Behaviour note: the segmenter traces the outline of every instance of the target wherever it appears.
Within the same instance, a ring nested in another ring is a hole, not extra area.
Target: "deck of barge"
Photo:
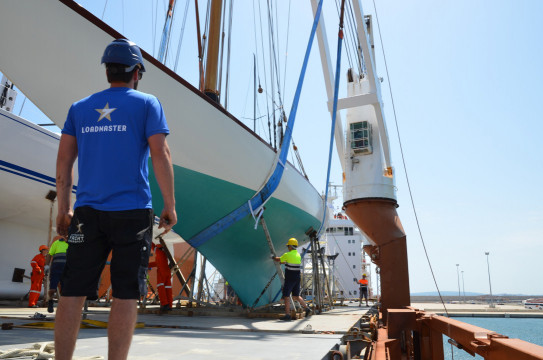
[[[307,318],[287,322],[268,317],[249,318],[244,316],[221,316],[221,314],[202,316],[138,314],[138,322],[145,324],[143,328],[136,329],[129,355],[129,359],[270,359],[319,359],[328,358],[328,353],[335,345],[340,343],[343,335],[368,311],[368,307],[358,307],[358,304],[352,303],[348,306],[338,307],[318,315],[313,315]],[[0,338],[0,351],[15,348],[26,348],[34,344],[53,341],[53,330],[24,328],[18,326],[38,321],[30,318],[37,312],[48,316],[44,322],[52,324],[54,320],[54,314],[48,314],[45,308],[34,309],[10,307],[0,307],[0,317],[2,324],[11,323],[15,326],[10,330],[2,330]],[[80,330],[74,357],[107,356],[107,330],[99,328]],[[109,308],[91,308],[87,317],[92,320],[107,321]]]

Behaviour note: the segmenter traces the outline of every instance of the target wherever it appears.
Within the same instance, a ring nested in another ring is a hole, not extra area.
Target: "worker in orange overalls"
[[[359,302],[359,306],[361,306],[362,302],[362,298],[365,298],[366,306],[370,306],[368,304],[368,286],[369,282],[366,278],[366,274],[363,274],[361,279],[358,281],[360,288],[359,287],[360,293]]]
[[[173,303],[171,273],[167,256],[161,244],[155,245],[153,242],[151,249],[155,254],[155,261],[149,263],[149,267],[157,267],[157,288],[161,305],[160,310],[162,312],[172,310]]]
[[[46,256],[48,252],[49,248],[45,245],[41,245],[39,248],[40,253],[35,256],[30,263],[32,267],[31,278],[31,287],[29,297],[29,307],[34,308],[38,308],[37,302],[40,296],[42,285],[43,280],[45,273],[45,268]]]

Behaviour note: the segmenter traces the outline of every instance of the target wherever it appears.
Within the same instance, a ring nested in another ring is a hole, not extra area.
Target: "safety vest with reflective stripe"
[[[65,241],[60,240],[56,240],[51,246],[49,253],[53,258],[51,263],[61,263],[66,262],[66,252],[68,247],[68,243]]]
[[[301,267],[301,257],[299,253],[298,253],[296,249],[294,249],[284,254],[280,257],[280,261],[285,263],[285,270],[298,271],[300,271]]]

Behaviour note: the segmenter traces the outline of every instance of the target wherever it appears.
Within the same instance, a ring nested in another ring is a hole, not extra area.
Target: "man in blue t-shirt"
[[[164,202],[164,206],[158,226],[168,232],[177,222],[174,194],[173,169],[166,137],[169,131],[161,104],[155,96],[135,91],[145,69],[139,46],[125,39],[118,39],[107,45],[102,58],[110,88],[78,101],[71,106],[61,136],[57,161],[57,184],[58,202],[57,233],[66,237],[69,244],[66,264],[62,279],[63,289],[56,316],[55,333],[56,360],[71,359],[75,348],[82,307],[86,299],[97,299],[98,280],[111,251],[111,284],[114,298],[108,323],[108,359],[126,359],[137,317],[137,301],[140,297],[140,283],[145,280],[152,238],[153,215],[148,174],[148,159],[150,154],[154,171]],[[73,182],[72,170],[77,157],[79,177],[73,213],[69,204]]]

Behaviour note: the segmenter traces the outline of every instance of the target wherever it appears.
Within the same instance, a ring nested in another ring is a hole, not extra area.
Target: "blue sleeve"
[[[76,136],[75,126],[73,116],[74,118],[74,106],[72,105],[69,110],[66,121],[65,120],[64,126],[61,132],[62,134],[66,134],[74,136]]]
[[[155,97],[151,97],[148,103],[147,112],[147,117],[145,125],[145,133],[146,139],[153,135],[161,133],[168,135],[170,131],[167,124],[165,115],[161,104],[159,100]]]

